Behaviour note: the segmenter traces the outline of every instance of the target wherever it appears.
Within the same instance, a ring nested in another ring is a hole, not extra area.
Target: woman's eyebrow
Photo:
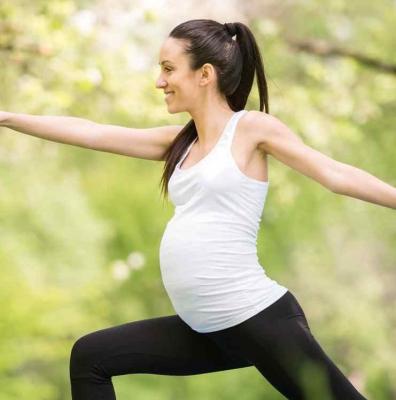
[[[172,63],[170,60],[164,60],[161,62],[157,64],[160,65],[161,65],[167,62]]]

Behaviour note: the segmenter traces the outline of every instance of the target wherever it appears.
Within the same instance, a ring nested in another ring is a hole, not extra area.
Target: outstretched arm
[[[107,124],[100,124],[83,118],[64,116],[51,116],[33,115],[0,111],[0,125],[10,129],[43,139],[90,149],[124,155],[143,159],[163,161],[167,149],[177,135],[182,129],[183,125],[171,125],[139,129]]]
[[[34,115],[19,113],[0,111],[0,127],[5,127],[23,133],[43,139],[60,143],[78,146],[90,149],[91,143],[96,136],[100,125],[92,121],[77,117],[61,116],[50,116]]]
[[[306,145],[297,135],[278,119],[271,115],[259,112],[254,112],[253,127],[256,137],[256,143],[259,148],[295,170],[315,180],[333,192],[338,194],[345,195],[390,208],[396,209],[396,188],[368,173],[356,167],[337,161]]]
[[[363,200],[369,202],[391,208],[396,209],[396,188],[363,170],[347,164],[341,164],[342,169],[340,171],[334,192],[338,194],[345,195]]]

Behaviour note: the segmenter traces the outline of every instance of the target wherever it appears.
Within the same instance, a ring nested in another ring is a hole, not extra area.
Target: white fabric
[[[269,183],[249,177],[240,170],[231,153],[231,146],[237,122],[247,111],[241,110],[233,114],[227,123],[217,143],[210,153],[192,166],[180,169],[180,165],[192,147],[193,141],[177,164],[169,182],[169,197],[175,206],[175,213],[166,226],[160,245],[160,265],[163,282],[176,313],[194,330],[200,332],[210,332],[228,328],[244,321],[266,308],[286,293],[288,289],[268,277],[259,262],[257,254],[257,234],[266,197]]]

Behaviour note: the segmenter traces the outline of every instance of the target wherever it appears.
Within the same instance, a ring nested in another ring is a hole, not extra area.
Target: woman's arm
[[[390,208],[396,209],[396,188],[380,180],[374,176],[360,169],[333,159],[322,153],[306,145],[298,136],[276,117],[260,112],[255,112],[252,121],[252,128],[255,133],[257,147],[297,171],[315,180],[322,185],[335,193],[348,196]]]
[[[335,193],[352,197],[369,202],[391,208],[396,209],[396,188],[379,179],[363,170],[347,164],[341,164],[334,190]]]
[[[108,152],[133,157],[151,160],[164,161],[166,150],[184,126],[180,125],[172,125],[140,129],[108,124],[101,124],[82,118],[63,116],[47,116],[11,113],[0,111],[0,125],[27,134],[51,141],[73,145],[99,151]]]
[[[20,132],[44,139],[56,142],[73,145],[86,148],[90,148],[93,140],[97,134],[99,124],[89,120],[75,117],[61,116],[49,116],[33,115],[0,111],[0,126],[6,127]]]

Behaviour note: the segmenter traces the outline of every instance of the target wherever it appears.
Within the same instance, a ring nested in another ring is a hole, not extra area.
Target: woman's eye
[[[166,71],[168,72],[172,70],[168,68],[165,68],[165,72]]]

